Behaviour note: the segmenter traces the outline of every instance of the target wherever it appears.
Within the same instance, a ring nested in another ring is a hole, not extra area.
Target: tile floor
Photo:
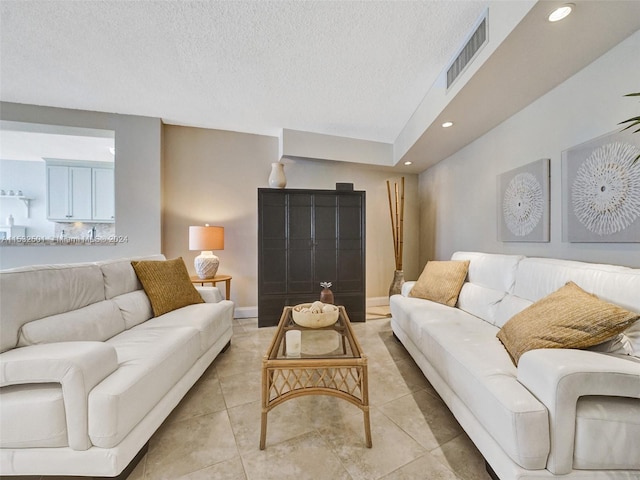
[[[482,457],[399,342],[392,335],[389,318],[379,318],[352,324],[369,361],[370,402],[373,449],[365,448],[362,411],[344,400],[326,396],[308,396],[288,401],[269,412],[266,450],[259,450],[260,420],[260,372],[261,360],[276,328],[257,328],[257,319],[234,319],[234,334],[230,348],[218,357],[151,439],[148,452],[130,476],[128,480],[267,480],[271,479],[320,480],[397,480],[418,479],[441,480],[489,480]]]

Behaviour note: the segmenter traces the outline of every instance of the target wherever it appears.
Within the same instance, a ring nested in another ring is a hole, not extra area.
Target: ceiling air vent
[[[487,42],[487,18],[485,16],[460,52],[447,71],[447,89],[451,86],[457,77],[462,73],[465,68],[471,61],[480,48]]]

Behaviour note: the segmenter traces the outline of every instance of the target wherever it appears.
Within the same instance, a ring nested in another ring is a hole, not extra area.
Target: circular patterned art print
[[[578,169],[571,190],[571,199],[573,211],[578,219],[586,229],[600,236],[610,235],[623,230],[630,226],[640,215],[640,160],[634,166],[634,160],[640,152],[637,147],[626,143],[614,142],[595,149]]]
[[[543,194],[542,187],[540,183],[532,173],[521,173],[513,177],[513,178],[506,187],[503,198],[503,215],[505,223],[511,233],[517,236],[525,236],[531,233],[541,220],[543,213]]]

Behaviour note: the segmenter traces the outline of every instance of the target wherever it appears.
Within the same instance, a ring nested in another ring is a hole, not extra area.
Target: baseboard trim
[[[236,307],[234,311],[234,318],[253,318],[258,316],[258,310],[257,306],[252,306],[248,307]]]
[[[388,295],[383,297],[368,297],[366,300],[366,307],[371,307],[384,306],[389,305],[389,299]]]

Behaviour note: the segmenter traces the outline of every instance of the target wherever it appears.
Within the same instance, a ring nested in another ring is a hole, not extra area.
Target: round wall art
[[[640,215],[640,165],[634,167],[634,162],[640,151],[631,144],[619,142],[612,142],[604,145],[594,150],[586,160],[578,169],[571,188],[571,205],[576,216],[585,228],[598,235],[610,235],[628,228]]]
[[[506,241],[549,242],[549,159],[542,159],[499,175],[499,182],[498,214],[499,222],[499,240]]]
[[[640,139],[627,132],[614,132],[563,152],[563,239],[572,242],[640,242],[640,160],[636,160],[640,152]]]
[[[515,176],[508,184],[503,199],[503,216],[508,229],[516,236],[524,236],[530,234],[541,220],[543,211],[543,204],[542,187],[533,174],[529,173],[522,173]]]

